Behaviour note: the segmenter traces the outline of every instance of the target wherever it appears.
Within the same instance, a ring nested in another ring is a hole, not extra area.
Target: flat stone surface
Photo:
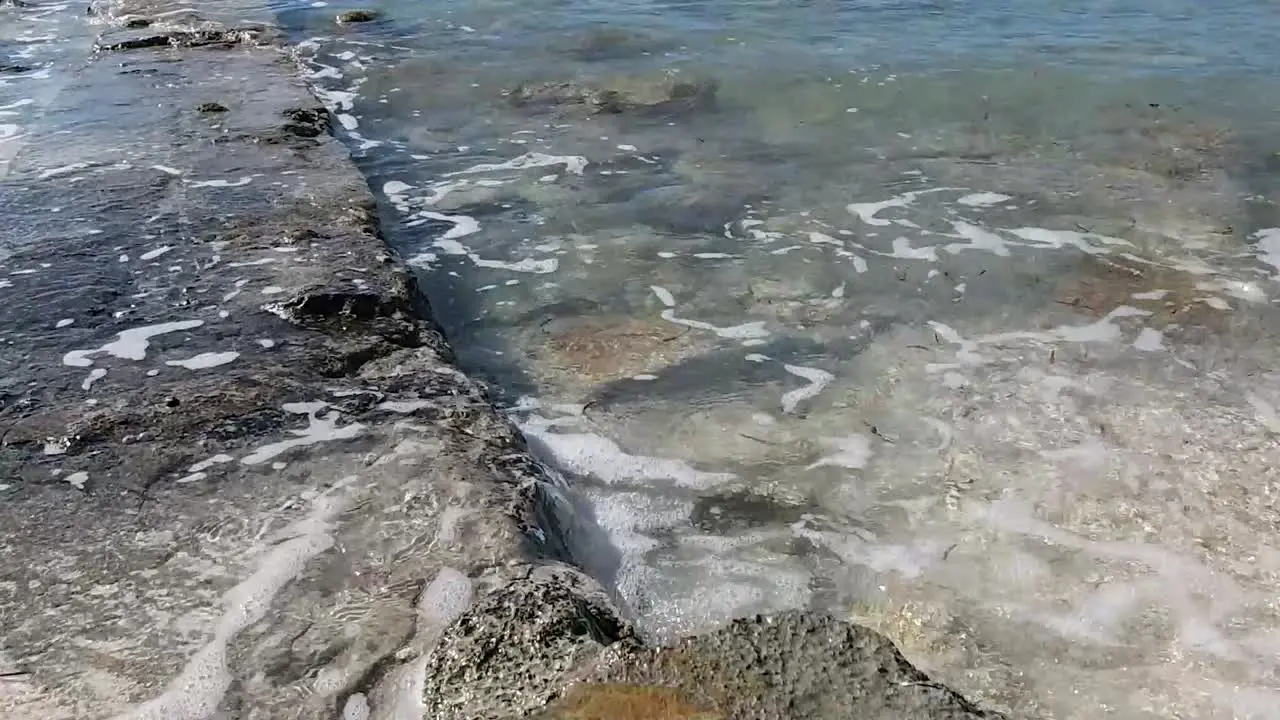
[[[46,104],[0,185],[0,574],[0,717],[30,719],[510,718],[531,716],[563,693],[567,683],[597,672],[681,684],[714,673],[805,667],[769,692],[726,707],[727,717],[891,717],[982,717],[962,700],[925,680],[879,637],[841,623],[797,615],[773,625],[752,620],[670,651],[646,651],[604,589],[573,566],[571,548],[598,541],[561,488],[532,458],[523,440],[477,385],[458,372],[414,282],[382,244],[368,187],[328,132],[329,114],[296,78],[291,61],[266,28],[241,24],[233,6],[218,4],[208,16],[157,14],[164,7],[119,3],[96,9],[110,24],[95,53]],[[765,714],[784,707],[822,710],[817,714]],[[849,644],[829,657],[818,649],[827,641]],[[815,688],[835,687],[829,700],[812,700]]]

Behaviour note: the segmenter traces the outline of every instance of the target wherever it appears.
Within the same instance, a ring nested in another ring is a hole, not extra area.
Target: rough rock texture
[[[773,616],[738,620],[719,631],[684,640],[672,648],[623,648],[612,652],[613,660],[590,680],[678,688],[695,703],[734,720],[835,720],[839,719],[886,720],[990,718],[999,716],[983,711],[912,666],[886,637],[869,629],[814,613],[788,612]]]
[[[0,325],[6,345],[0,360],[0,713],[4,718],[158,720],[344,718],[500,720],[537,714],[575,678],[627,677],[648,683],[718,682],[751,695],[722,699],[724,717],[938,717],[980,716],[959,698],[927,682],[880,638],[860,629],[805,615],[743,623],[669,651],[646,651],[598,584],[573,566],[573,548],[589,541],[559,481],[536,463],[514,427],[494,410],[482,388],[457,371],[413,281],[381,243],[369,190],[329,131],[329,113],[302,86],[268,28],[244,24],[236,7],[217,2],[173,15],[160,6],[129,2],[96,9],[94,17],[111,21],[92,58],[69,58],[66,84],[50,95],[0,185]]]

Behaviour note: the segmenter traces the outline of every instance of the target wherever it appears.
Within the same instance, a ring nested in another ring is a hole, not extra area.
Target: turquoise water
[[[915,660],[985,702],[1034,717],[1270,718],[1280,694],[1280,524],[1280,378],[1277,374],[1280,164],[1280,9],[1269,3],[688,2],[386,3],[376,23],[335,26],[336,5],[277,7],[318,87],[382,203],[389,240],[415,268],[466,369],[488,379],[537,450],[606,531],[614,547],[579,549],[647,632],[664,640],[750,613],[805,606],[854,617],[885,631]]]

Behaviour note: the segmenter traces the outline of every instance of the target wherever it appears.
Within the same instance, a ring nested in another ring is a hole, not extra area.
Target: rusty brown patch
[[[633,318],[607,318],[576,322],[570,327],[550,333],[540,354],[542,360],[554,371],[571,373],[592,384],[656,371],[694,353],[698,335],[669,323]]]
[[[551,706],[547,720],[722,720],[722,715],[698,706],[676,689],[656,686],[623,684],[579,684],[570,689],[563,698]]]
[[[1106,259],[1090,255],[1082,259],[1077,271],[1060,280],[1055,288],[1054,299],[1058,304],[1074,307],[1100,318],[1123,304],[1154,313],[1146,321],[1152,328],[1161,328],[1172,324],[1218,328],[1224,322],[1225,312],[1205,302],[1213,293],[1196,288],[1197,276],[1183,271],[1155,266],[1142,265],[1121,259]]]
[[[1191,119],[1168,114],[1162,108],[1148,108],[1144,113],[1130,108],[1122,112],[1112,113],[1107,119],[1115,132],[1124,139],[1124,148],[1117,159],[1119,166],[1178,181],[1195,181],[1211,171],[1226,166],[1236,148],[1236,138],[1227,122],[1212,118]]]

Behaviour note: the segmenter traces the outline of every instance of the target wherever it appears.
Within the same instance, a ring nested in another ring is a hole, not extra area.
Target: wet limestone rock
[[[669,688],[680,691],[684,707],[697,708],[697,714],[673,715],[669,717],[751,720],[953,720],[1004,717],[980,708],[911,665],[888,639],[870,629],[804,610],[739,620],[716,632],[688,638],[670,648],[638,648],[621,645],[609,652],[613,659],[586,682]],[[555,720],[574,720],[573,714],[561,713]]]
[[[706,349],[701,337],[669,322],[635,318],[602,316],[595,318],[556,319],[544,326],[545,342],[537,352],[541,379],[554,386],[565,388],[602,383],[657,371]]]

